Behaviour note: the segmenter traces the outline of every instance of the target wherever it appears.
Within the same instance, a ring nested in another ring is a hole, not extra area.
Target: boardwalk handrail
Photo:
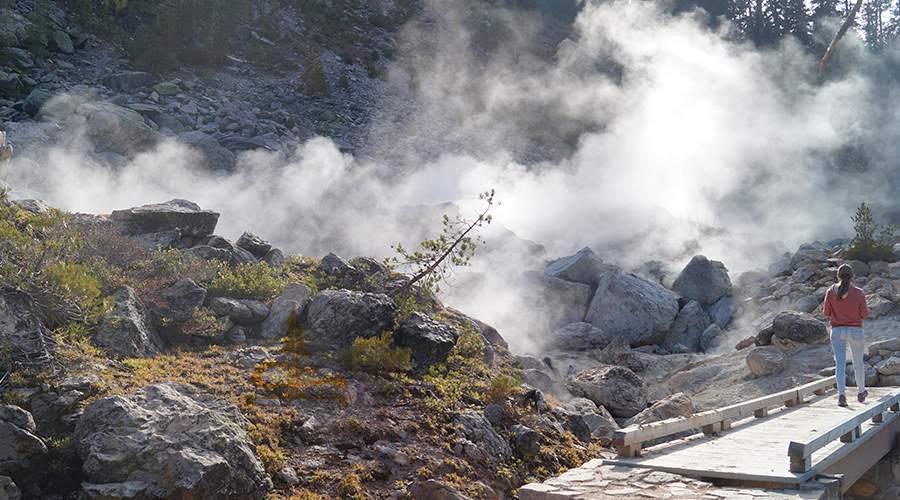
[[[634,425],[615,431],[612,438],[612,445],[616,446],[619,457],[631,457],[639,454],[641,443],[649,440],[667,436],[691,429],[702,428],[704,432],[711,433],[721,429],[730,428],[730,420],[748,416],[752,413],[757,417],[766,417],[768,407],[784,405],[791,406],[803,403],[805,395],[812,393],[821,394],[826,390],[836,385],[836,378],[832,376],[805,385],[745,402],[721,408],[698,413],[688,417],[677,417],[647,424]]]
[[[791,472],[807,472],[811,466],[811,454],[839,438],[849,441],[857,437],[862,423],[871,418],[874,422],[879,423],[883,420],[882,414],[889,409],[895,412],[900,411],[900,393],[889,396],[883,397],[874,404],[852,413],[850,417],[822,432],[810,440],[804,443],[792,441],[789,443],[788,454],[791,460]]]

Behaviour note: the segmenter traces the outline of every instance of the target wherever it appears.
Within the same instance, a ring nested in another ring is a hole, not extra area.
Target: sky
[[[427,33],[411,26],[398,37],[400,52],[389,73],[396,97],[409,98],[414,80],[419,103],[400,112],[396,99],[384,99],[368,134],[385,156],[341,154],[327,137],[307,140],[291,159],[263,152],[243,154],[234,175],[214,176],[198,171],[184,146],[168,142],[114,171],[99,167],[77,152],[78,128],[67,129],[69,147],[51,151],[45,164],[16,163],[8,180],[19,192],[38,193],[56,206],[74,212],[100,213],[182,197],[221,214],[216,233],[233,240],[249,230],[288,252],[320,257],[332,252],[346,258],[367,255],[382,258],[395,255],[391,246],[401,242],[408,249],[439,231],[442,213],[472,218],[485,207],[478,194],[494,188],[499,205],[491,209],[494,222],[481,233],[486,241],[476,265],[459,273],[461,290],[444,299],[490,322],[508,323],[516,311],[495,304],[519,273],[590,247],[606,261],[630,268],[656,258],[677,271],[697,252],[724,262],[731,272],[769,265],[784,247],[793,252],[804,242],[853,237],[851,218],[860,202],[890,211],[898,128],[897,90],[852,67],[867,57],[860,41],[850,34],[840,43],[836,76],[817,81],[818,60],[789,41],[774,49],[759,50],[709,30],[697,12],[671,17],[649,2],[587,1],[574,22],[572,33],[552,49],[553,57],[535,57],[537,20],[518,13],[494,12],[489,25],[502,42],[495,54],[480,54],[471,14],[460,1],[430,0],[436,21]],[[517,160],[528,143],[523,137],[568,130],[573,153],[528,163]],[[871,160],[866,167],[849,172],[834,164],[834,152],[864,147]]]

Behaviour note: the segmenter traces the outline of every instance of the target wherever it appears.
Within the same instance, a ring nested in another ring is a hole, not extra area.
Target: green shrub
[[[292,280],[289,276],[283,274],[277,269],[264,262],[233,267],[218,261],[210,261],[209,266],[215,271],[215,276],[209,282],[204,284],[207,291],[212,296],[216,295],[255,300],[266,302],[270,301],[281,295]]]
[[[364,338],[357,338],[349,349],[343,353],[342,357],[346,368],[355,371],[364,371],[379,374],[389,374],[408,371],[413,368],[410,361],[411,349],[407,348],[392,348],[392,337],[389,332],[385,332],[380,337]]]
[[[894,261],[893,249],[891,245],[885,242],[885,237],[891,233],[887,228],[879,234],[879,226],[875,221],[870,209],[863,202],[859,207],[855,216],[851,218],[854,222],[856,235],[851,241],[849,249],[844,253],[843,258],[849,260],[859,260],[867,263],[873,261]]]
[[[321,61],[316,55],[314,50],[308,49],[304,61],[304,70],[301,75],[302,87],[301,91],[310,95],[318,95],[331,96],[331,89]]]

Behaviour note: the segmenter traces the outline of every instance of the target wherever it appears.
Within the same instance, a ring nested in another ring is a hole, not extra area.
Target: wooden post
[[[859,438],[862,429],[858,426],[852,430],[841,436],[840,440],[845,443],[849,443]]]

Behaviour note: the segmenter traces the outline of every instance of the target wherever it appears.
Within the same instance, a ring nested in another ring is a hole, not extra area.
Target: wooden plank
[[[801,442],[790,441],[787,454],[794,460],[802,460],[832,441],[839,439],[851,441],[858,436],[860,423],[881,414],[900,401],[900,393],[881,398],[874,404],[855,411],[848,417],[822,432],[809,441]]]
[[[642,458],[609,460],[604,463],[647,468],[695,477],[714,478],[745,484],[770,482],[774,484],[791,485],[801,484],[818,474],[845,451],[871,439],[872,429],[883,425],[868,420],[861,424],[862,436],[854,443],[842,443],[836,439],[808,457],[800,457],[802,471],[791,471],[793,459],[783,452],[792,441],[804,441],[806,437],[820,434],[819,429],[829,429],[847,418],[848,408],[837,407],[832,391],[831,396],[820,396],[812,399],[808,404],[775,412],[767,419],[747,418],[715,437],[702,434],[641,450]],[[895,396],[900,396],[900,388],[870,388],[873,402],[880,396],[887,404]],[[857,404],[852,402],[849,411],[859,407],[865,410],[878,403]],[[885,420],[900,417],[899,413],[885,413]]]
[[[802,402],[805,395],[826,389],[836,384],[834,376],[806,384],[800,387],[722,408],[698,413],[689,417],[680,417],[647,424],[633,426],[615,431],[612,437],[612,444],[617,447],[625,446],[671,435],[677,433],[751,415],[760,416],[761,411],[771,406],[778,406],[790,402]],[[761,416],[765,416],[768,412],[763,411]]]

